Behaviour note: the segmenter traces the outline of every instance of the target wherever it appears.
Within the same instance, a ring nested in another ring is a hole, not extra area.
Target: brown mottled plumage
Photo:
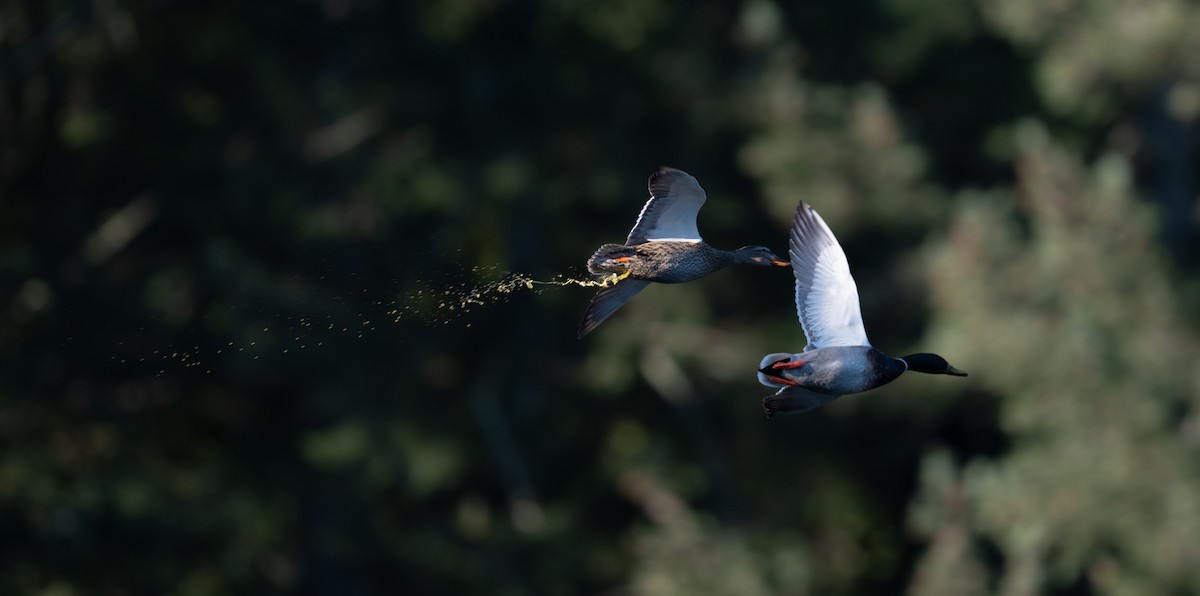
[[[649,178],[648,185],[651,195],[624,245],[606,244],[600,247],[588,261],[588,270],[594,274],[617,274],[625,277],[615,285],[602,290],[595,296],[581,322],[579,337],[586,335],[650,283],[680,283],[692,281],[733,264],[789,266],[766,247],[750,246],[731,251],[717,249],[702,241],[695,224],[695,217],[707,197],[695,178],[679,170],[663,167]]]
[[[717,249],[703,242],[675,242],[654,241],[632,246],[605,244],[588,260],[588,270],[594,274],[601,275],[608,273],[623,274],[628,270],[630,278],[663,283],[681,283],[695,280],[739,261],[739,253]],[[623,262],[615,260],[621,258],[629,259]],[[739,262],[752,262],[748,260]]]

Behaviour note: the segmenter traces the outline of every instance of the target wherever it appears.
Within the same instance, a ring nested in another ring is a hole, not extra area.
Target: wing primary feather
[[[803,413],[819,407],[841,396],[840,395],[819,393],[797,386],[790,386],[782,389],[775,394],[763,399],[764,411],[769,418],[779,414],[792,413]]]
[[[600,290],[592,300],[581,321],[577,337],[582,338],[593,330],[608,318],[633,297],[647,286],[650,282],[634,279],[627,279],[611,287]]]
[[[798,316],[810,348],[857,345],[869,345],[862,321],[857,289],[847,263],[844,252],[830,229],[811,206],[801,201],[797,208],[789,241],[789,253],[796,282],[795,296]]]

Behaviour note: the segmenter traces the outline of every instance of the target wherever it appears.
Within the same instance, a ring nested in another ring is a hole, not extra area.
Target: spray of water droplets
[[[420,289],[412,292],[401,301],[394,301],[388,313],[397,324],[406,318],[416,318],[430,325],[446,325],[477,308],[508,301],[516,292],[527,291],[539,293],[546,287],[558,287],[575,286],[587,288],[601,288],[610,287],[628,275],[609,275],[594,279],[580,279],[561,274],[547,280],[536,279],[526,274],[502,271],[494,267],[473,267],[472,272],[483,281],[465,282],[445,287]]]
[[[539,295],[546,287],[566,287],[601,288],[610,287],[628,275],[611,275],[590,279],[582,279],[560,274],[544,281],[525,274],[505,271],[495,267],[472,267],[469,281],[442,283],[409,280],[408,286],[418,286],[399,298],[387,301],[368,301],[349,311],[350,300],[334,297],[335,305],[314,306],[315,310],[337,311],[315,316],[282,316],[266,317],[272,323],[239,331],[238,337],[205,347],[193,341],[183,345],[170,344],[165,348],[153,349],[145,356],[111,356],[111,361],[124,365],[158,365],[158,375],[166,374],[169,368],[195,369],[211,375],[213,361],[218,359],[247,358],[256,361],[263,357],[295,355],[347,339],[361,340],[368,334],[376,331],[378,321],[398,324],[419,323],[429,326],[449,326],[475,310],[506,302],[518,293],[528,291]],[[118,347],[123,350],[129,347],[122,342]]]
[[[319,324],[311,317],[298,317],[286,316],[274,317],[276,324],[253,329],[246,329],[238,333],[240,339],[227,340],[208,347],[192,342],[184,345],[169,344],[164,348],[150,350],[148,355],[135,357],[112,355],[109,360],[122,365],[158,365],[156,376],[165,375],[171,368],[197,369],[206,374],[212,374],[213,361],[221,359],[246,358],[256,361],[263,357],[275,354],[286,355],[323,348],[327,342],[346,338],[363,339],[366,334],[376,330],[370,316],[360,315],[355,323],[324,322]],[[125,350],[129,348],[126,342],[118,342],[118,350]],[[335,316],[331,314],[324,317],[328,321],[334,320]]]

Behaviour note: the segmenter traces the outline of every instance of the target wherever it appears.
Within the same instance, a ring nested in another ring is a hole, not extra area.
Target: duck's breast
[[[802,359],[806,354],[811,355],[812,372],[804,384],[811,387],[838,394],[850,394],[865,391],[887,383],[900,375],[889,369],[880,358],[888,358],[877,350],[869,346],[847,346],[822,348],[801,354]]]

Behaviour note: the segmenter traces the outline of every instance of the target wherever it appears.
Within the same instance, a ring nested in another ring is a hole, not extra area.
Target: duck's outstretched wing
[[[696,222],[698,212],[706,200],[706,194],[694,177],[680,170],[663,167],[649,177],[648,184],[650,195],[627,239],[626,245],[641,244],[651,240],[701,241]]]
[[[600,290],[592,300],[581,321],[577,337],[582,338],[618,310],[621,306],[646,287],[651,282],[635,279],[626,279],[611,287]]]
[[[806,350],[838,346],[869,346],[862,319],[857,289],[844,252],[830,229],[812,207],[802,201],[797,208],[789,241],[789,255],[796,283],[795,295],[798,316],[808,341]]]
[[[772,417],[778,414],[791,413],[802,413],[819,407],[841,396],[840,395],[822,394],[797,386],[789,386],[782,389],[774,395],[763,398],[764,410],[768,417]]]

